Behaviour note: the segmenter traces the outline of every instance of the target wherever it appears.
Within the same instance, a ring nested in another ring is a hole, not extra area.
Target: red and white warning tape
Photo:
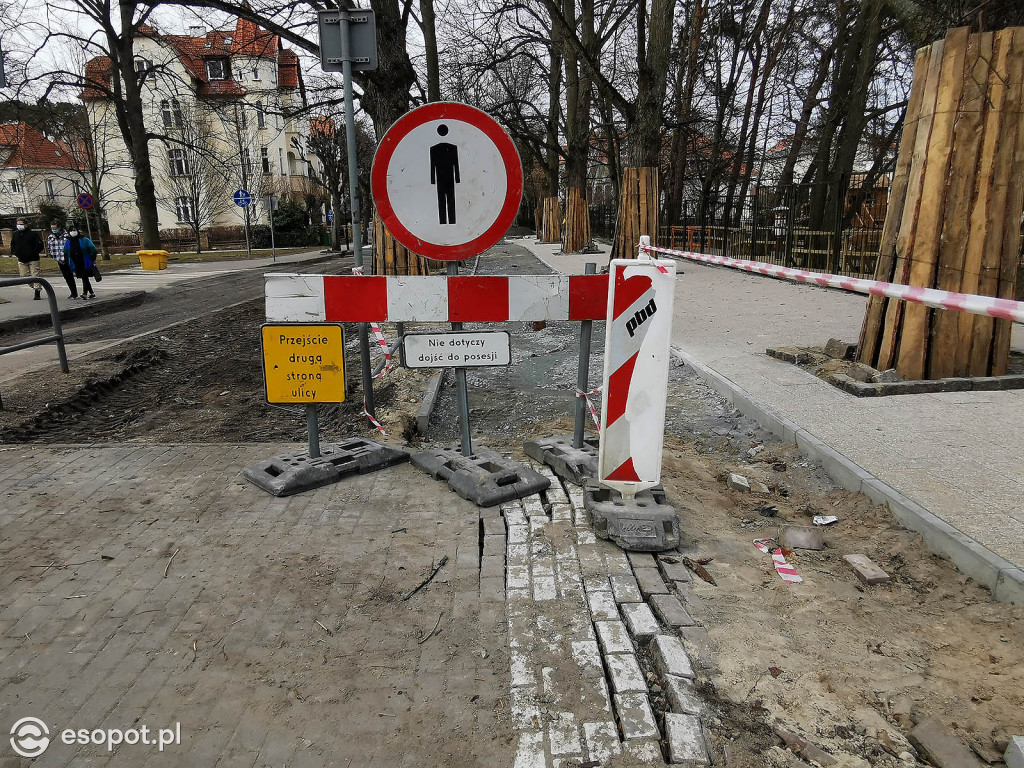
[[[368,411],[366,407],[366,403],[364,398],[363,403],[363,413],[372,423],[378,432],[379,431],[382,435],[386,436],[387,434],[384,428],[381,423],[374,418]]]
[[[803,580],[792,565],[787,562],[782,552],[781,548],[777,548],[773,551],[769,549],[768,544],[773,540],[769,538],[759,539],[753,541],[756,548],[763,553],[771,555],[775,569],[784,582],[789,583],[801,583]]]
[[[650,246],[640,246],[648,252],[666,254],[698,262],[708,263],[781,278],[797,282],[844,289],[867,295],[875,295],[913,302],[940,309],[961,311],[1024,323],[1024,302],[979,295],[959,293],[937,289],[926,288],[796,269],[760,262]]]
[[[600,418],[594,405],[589,396],[600,393],[602,388],[601,387],[585,392],[574,385],[572,388],[577,397],[583,397],[586,401],[590,413],[594,422],[599,430],[601,427]]]

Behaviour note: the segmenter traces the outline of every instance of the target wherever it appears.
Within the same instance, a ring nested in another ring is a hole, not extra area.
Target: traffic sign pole
[[[462,456],[469,457],[473,454],[469,419],[468,396],[466,373],[465,367],[456,367],[455,371],[457,390],[457,401],[460,419],[461,441]],[[447,275],[457,277],[459,269],[459,261],[448,261],[447,266]],[[451,323],[452,331],[460,331],[464,327],[461,322]]]
[[[358,185],[358,166],[357,162],[352,80],[352,63],[349,12],[339,8],[339,23],[341,40],[348,168],[350,199],[353,233],[354,264],[360,271],[363,266],[361,220]],[[370,358],[368,328],[367,323],[359,323],[359,334],[362,382],[365,409],[371,417],[375,417],[375,409]]]

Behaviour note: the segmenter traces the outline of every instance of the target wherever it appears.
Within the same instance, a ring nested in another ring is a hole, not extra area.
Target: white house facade
[[[302,110],[306,105],[299,56],[281,46],[280,38],[251,23],[240,19],[233,30],[191,31],[190,35],[166,35],[148,27],[141,28],[135,47],[135,69],[142,74],[146,127],[159,138],[149,139],[149,154],[154,177],[160,230],[237,226],[245,223],[245,210],[233,203],[232,194],[241,188],[249,192],[254,202],[248,209],[251,223],[265,222],[268,214],[261,202],[263,195],[301,194],[312,182],[309,165],[314,159],[308,154],[309,121]],[[101,184],[101,203],[113,233],[139,232],[139,218],[134,196],[133,171],[127,149],[118,129],[114,107],[107,92],[111,66],[108,58],[98,57],[86,63],[87,86],[83,92],[101,166],[106,169]]]

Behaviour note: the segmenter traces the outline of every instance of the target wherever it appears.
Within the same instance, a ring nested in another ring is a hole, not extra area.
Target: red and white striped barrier
[[[586,320],[604,320],[606,315],[608,276],[603,275],[443,276],[334,276],[287,274],[265,275],[266,322],[474,322]]]
[[[787,562],[781,548],[777,548],[772,552],[767,545],[773,541],[769,538],[767,539],[758,539],[753,542],[756,548],[763,553],[771,555],[775,569],[784,582],[789,583],[801,583],[803,580],[792,565]]]
[[[1024,302],[1006,299],[898,284],[783,267],[766,263],[651,246],[647,250],[654,253],[666,254],[693,261],[724,266],[785,279],[797,282],[844,289],[867,295],[875,295],[908,301],[939,309],[962,311],[1024,323]]]

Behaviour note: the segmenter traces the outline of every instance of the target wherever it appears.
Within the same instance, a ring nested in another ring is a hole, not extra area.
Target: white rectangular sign
[[[443,333],[406,334],[404,341],[404,364],[410,368],[474,367],[508,365],[510,361],[510,338],[508,332],[451,332]]]
[[[660,483],[676,266],[674,260],[639,259],[614,259],[610,265],[602,406],[598,477],[601,483],[617,490],[627,497]]]

